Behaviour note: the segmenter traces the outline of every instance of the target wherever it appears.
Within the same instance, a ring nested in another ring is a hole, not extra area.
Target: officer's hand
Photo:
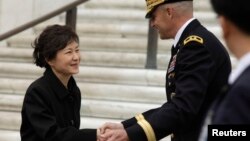
[[[105,133],[103,134],[101,134],[101,140],[106,141],[129,141],[128,136],[125,130],[123,129],[107,129]]]
[[[100,134],[104,134],[107,128],[108,129],[124,129],[123,124],[119,123],[114,123],[108,122],[104,124],[100,127],[99,126],[100,132]]]

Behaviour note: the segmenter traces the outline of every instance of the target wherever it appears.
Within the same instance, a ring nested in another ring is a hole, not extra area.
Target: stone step
[[[18,112],[0,111],[0,129],[5,130],[19,131],[21,123],[21,114],[22,113]],[[112,119],[100,118],[88,117],[84,116],[86,117],[81,117],[81,123],[80,128],[97,128],[99,127],[106,122],[119,122],[122,120]],[[6,140],[1,140],[2,135],[1,133],[0,140],[0,141],[4,141]]]
[[[129,0],[92,0],[80,6],[80,8],[94,8],[92,9],[98,8],[102,8],[104,7],[108,9],[116,8],[119,9],[139,9],[146,10],[146,5],[145,1],[131,0],[127,1]],[[211,7],[209,1],[203,0],[197,0],[195,1],[194,2],[194,10],[197,11],[210,11],[211,9]]]
[[[11,47],[13,48],[1,46],[0,59],[0,61],[4,62],[8,62],[23,63],[21,62],[31,63],[33,62],[32,59],[33,48],[29,47],[31,48],[26,47],[28,48],[19,48]]]
[[[120,23],[124,21],[135,23],[141,22],[148,23],[148,21],[149,20],[145,19],[145,12],[144,10],[136,9],[108,9],[101,7],[103,8],[89,9],[79,9],[78,12],[78,22],[81,23],[85,21],[86,22],[94,23],[98,22],[99,23],[101,22],[106,23],[111,21],[114,23]],[[194,17],[195,17],[200,20],[203,24],[210,25],[217,25],[216,16],[216,14],[211,11],[194,11]],[[66,17],[60,17],[63,19]]]
[[[81,51],[82,56],[81,65],[88,66],[110,67],[124,68],[137,68],[141,69],[145,68],[146,60],[146,54],[140,53],[129,53],[125,52],[125,53],[119,52],[115,52],[93,51]],[[29,63],[32,63],[32,55],[33,49],[29,48],[1,47],[2,49],[0,53],[0,61],[7,62]],[[160,53],[157,54],[157,69],[160,70],[166,70],[170,57],[170,52],[164,54]],[[234,68],[237,62],[236,58],[229,52],[231,56],[231,60]]]
[[[99,100],[89,99],[83,98],[81,104],[82,102],[81,108],[81,116],[94,117],[103,118],[124,119],[129,118],[137,114],[147,110],[150,109],[155,108],[160,106],[160,104],[152,104],[155,103],[151,98],[152,102],[153,103],[139,103],[129,102],[113,101],[109,100],[107,101],[103,100]],[[0,111],[8,111],[19,112],[21,111],[24,95],[6,94],[0,94]]]
[[[80,37],[103,37],[103,35],[106,39],[107,37],[114,38],[142,38],[146,39],[148,34],[148,22],[133,23],[129,23],[125,21],[126,22],[118,23],[105,23],[101,22],[97,23],[84,22],[80,23],[77,24],[77,32]],[[221,37],[221,29],[220,27],[215,25],[213,26],[206,25],[207,28],[212,32],[219,37]],[[53,23],[48,22],[47,23],[38,25],[34,29],[37,34],[41,32],[46,26],[51,24]],[[64,23],[59,23],[62,24]]]
[[[144,53],[134,53],[124,52],[126,53],[119,52],[115,52],[95,51],[81,51],[82,60],[81,61],[81,65],[88,66],[110,67],[115,67],[122,68],[126,67],[127,68],[138,68],[142,69],[145,68],[146,60],[146,54]],[[2,51],[0,53],[0,61],[7,62],[17,62],[32,63],[33,61],[32,54],[34,49],[30,48],[1,47]],[[170,53],[166,53],[168,54],[157,54],[157,68],[165,70],[169,61],[170,57]]]
[[[211,13],[212,10],[211,5],[209,0],[195,0],[193,1],[194,5],[194,11],[210,11]]]
[[[114,38],[106,37],[104,33],[106,33],[104,31],[100,31],[100,32],[94,34],[102,34],[103,36],[97,37],[90,37],[92,36],[84,37],[80,36],[80,47],[84,50],[95,51],[99,51],[120,52],[131,52],[136,53],[141,52],[139,53],[144,53],[146,52],[147,44],[147,39],[146,34],[145,32],[145,37],[141,38],[124,38],[118,37]],[[35,40],[35,36],[31,36],[26,35],[28,36],[16,36],[11,38],[7,40],[8,46],[16,47],[29,48],[31,47],[31,43]],[[164,53],[169,52],[172,44],[173,44],[173,40],[160,40],[159,38],[158,43],[158,53]],[[221,39],[221,30],[219,27],[215,26],[209,26],[208,29],[218,37]],[[121,31],[116,33],[121,35]],[[102,25],[98,24],[100,25],[95,25],[100,27]]]
[[[147,37],[148,29],[148,23],[146,22],[131,23],[125,21],[121,23],[106,23],[98,22],[94,23],[88,22],[82,22],[77,24],[77,32],[79,36],[84,37],[90,37],[88,36],[94,37],[103,36],[107,37],[111,37],[118,38],[116,37],[125,38],[143,38]],[[43,24],[41,24],[39,25],[34,28],[36,33],[40,33],[46,26],[51,24],[53,23],[47,22]],[[64,23],[59,23],[62,24]]]
[[[1,135],[0,137],[0,141],[21,141],[20,134],[20,132],[19,131],[9,130],[2,130],[4,129],[0,130],[0,135]],[[171,141],[171,140],[170,136],[169,136],[159,141]],[[95,128],[97,128],[96,126]]]
[[[78,9],[78,22],[87,21],[96,21],[94,22],[104,21],[109,22],[107,21],[118,22],[125,21],[136,22],[140,21],[141,22],[145,21],[144,22],[148,21],[145,18],[145,11],[140,9],[110,9],[103,7],[99,7],[101,8],[93,8],[88,9],[84,8]]]
[[[82,51],[82,58],[81,65],[90,66],[108,67],[112,67],[125,68],[123,67],[132,68],[138,68],[142,69],[145,68],[146,60],[146,54],[138,53],[129,53],[125,52],[125,53],[120,52],[88,51]],[[2,50],[0,53],[0,61],[9,62],[16,62],[23,63],[21,62],[30,63],[32,62],[32,53],[33,49],[29,48],[6,47],[2,47],[1,46]],[[157,56],[157,69],[160,70],[166,70],[170,57],[170,52],[168,52],[164,54],[162,53],[158,53]],[[237,61],[235,57],[229,52],[231,56],[231,60],[234,68],[237,63]]]
[[[87,2],[80,6],[80,8],[94,8],[92,9],[98,8],[102,8],[104,7],[108,9],[114,9],[112,8],[123,9],[143,9],[143,11],[145,7],[145,3],[144,1],[132,0],[92,0],[88,2]]]
[[[20,132],[15,130],[8,130],[0,129],[0,133],[1,137],[0,135],[0,141],[21,141],[20,134]]]
[[[94,67],[83,66],[80,66],[80,70],[78,74],[74,76],[77,78],[76,79],[80,82],[99,83],[120,84],[133,85],[154,86],[163,87],[164,85],[166,72],[163,70],[140,69],[116,68]],[[41,76],[44,70],[30,63],[26,63],[4,62],[0,62],[0,76],[5,77],[12,78],[29,79],[33,79],[37,78]]]
[[[118,52],[123,52],[144,53],[146,52],[147,44],[147,39],[145,38],[122,38],[94,37],[80,37],[80,48],[84,51],[97,51]],[[9,48],[10,47],[31,48],[31,44],[34,40],[36,36],[30,36],[26,35],[28,36],[19,36],[13,37],[7,40],[8,44]],[[173,41],[171,40],[159,40],[158,50],[160,54],[161,53],[170,51]]]
[[[163,102],[166,100],[165,89],[164,87],[147,86],[127,85],[111,84],[93,83],[81,82],[77,82],[82,94],[82,97],[87,99],[102,100],[106,101],[110,100],[114,101],[118,101],[144,103],[153,103],[158,104]],[[0,93],[7,94],[11,94],[24,95],[28,87],[34,80],[35,79],[31,79],[25,78],[27,79],[9,78],[0,78],[1,85],[0,86]]]
[[[103,35],[112,37],[129,38],[143,38],[147,37],[148,31],[148,22],[134,23],[133,24],[124,22],[118,24],[116,23],[94,23],[84,22],[86,23],[81,23],[77,24],[77,33],[82,37],[94,36],[98,36]]]
[[[16,112],[0,111],[0,141],[20,141],[20,132],[19,132],[21,124],[21,114],[20,112]],[[88,128],[97,128],[107,122],[113,122],[117,123],[121,122],[121,120],[113,119],[101,118],[85,117],[81,117],[81,123],[80,127],[81,129]],[[170,141],[170,136],[168,136],[161,140],[162,141]]]

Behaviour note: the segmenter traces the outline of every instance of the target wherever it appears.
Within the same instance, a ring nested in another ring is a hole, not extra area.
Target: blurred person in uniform
[[[226,50],[219,40],[196,19],[193,16],[193,0],[146,0],[147,6],[147,11],[146,18],[150,18],[150,22],[151,26],[158,30],[161,39],[174,39],[174,43],[171,50],[171,58],[167,69],[166,78],[166,89],[167,101],[159,108],[149,110],[130,119],[123,121],[120,123],[106,123],[100,127],[101,133],[100,140],[115,141],[154,141],[159,140],[171,134],[172,141],[197,141],[202,123],[204,117],[209,107],[216,97],[222,87],[227,84],[227,79],[231,70],[231,64],[229,56]]]
[[[97,140],[97,129],[79,129],[80,125],[81,92],[80,91],[73,76],[79,72],[79,67],[81,58],[80,54],[79,41],[78,35],[68,26],[52,25],[46,28],[34,42],[33,46],[34,48],[33,56],[35,65],[45,69],[44,75],[34,81],[28,88],[26,92],[21,113],[22,116],[22,120],[20,132],[22,141],[85,141],[83,140],[93,141]]]
[[[238,60],[237,66],[233,70],[229,77],[228,82],[228,86],[220,96],[216,100],[208,113],[201,136],[200,140],[205,141],[207,138],[207,125],[211,124],[230,125],[245,124],[250,125],[250,115],[249,111],[250,107],[250,89],[249,85],[250,79],[250,18],[249,14],[250,12],[249,4],[250,6],[250,1],[244,0],[240,1],[228,0],[211,0],[212,7],[218,16],[218,20],[221,26],[223,34],[223,37],[229,49],[232,53]]]

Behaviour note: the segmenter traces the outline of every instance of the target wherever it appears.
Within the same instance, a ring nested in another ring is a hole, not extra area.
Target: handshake
[[[127,134],[123,126],[123,124],[119,123],[112,123],[108,122],[106,123],[97,129],[97,141],[129,141],[129,139]]]

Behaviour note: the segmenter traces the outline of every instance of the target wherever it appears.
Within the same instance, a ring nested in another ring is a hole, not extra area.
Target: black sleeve
[[[199,43],[191,42],[184,46],[179,52],[177,59],[177,63],[178,71],[176,75],[175,86],[176,84],[176,94],[171,101],[163,104],[159,109],[149,116],[145,116],[145,118],[152,127],[155,134],[157,140],[158,140],[186,126],[194,121],[201,106],[204,100],[208,84],[210,70],[212,66],[212,63],[209,52],[206,47]],[[129,134],[130,141],[134,141],[138,140],[140,136],[145,136],[145,134],[142,134],[142,128],[138,128],[138,124],[137,124],[127,129],[128,136]]]

